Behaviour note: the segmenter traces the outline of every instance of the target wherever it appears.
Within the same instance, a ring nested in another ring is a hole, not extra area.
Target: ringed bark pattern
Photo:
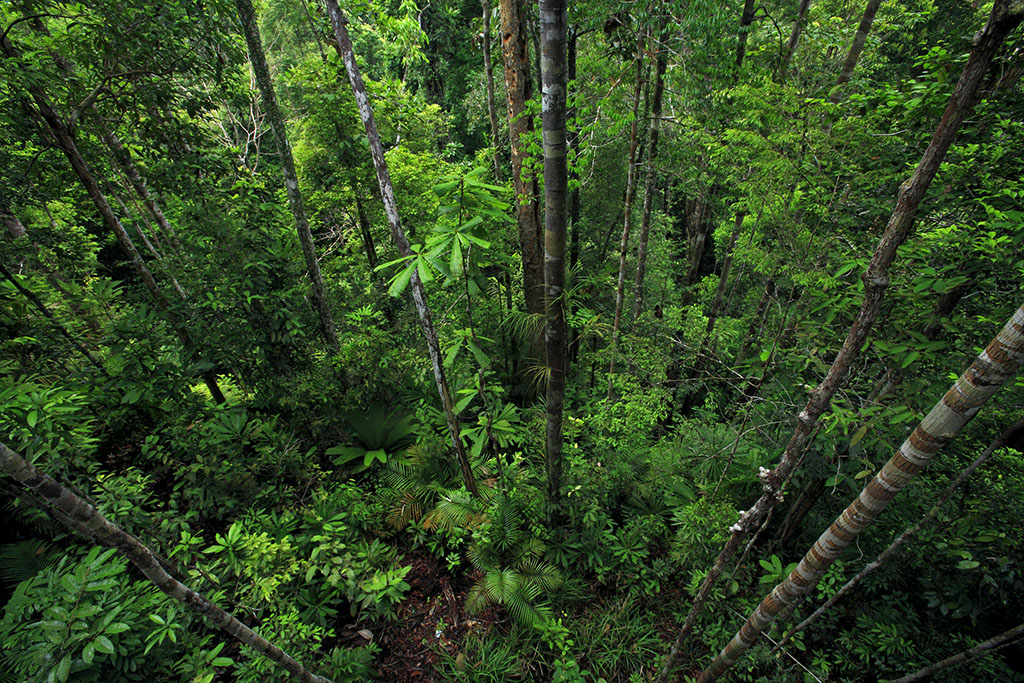
[[[861,493],[817,540],[792,573],[766,596],[731,641],[701,675],[697,683],[711,683],[732,666],[756,641],[761,632],[770,625],[782,610],[811,591],[835,559],[873,522],[892,500],[978,412],[982,406],[1004,383],[1015,375],[1024,357],[1024,305],[1016,312],[996,337],[932,409]]]

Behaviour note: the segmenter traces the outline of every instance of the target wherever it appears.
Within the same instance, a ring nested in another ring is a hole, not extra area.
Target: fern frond
[[[437,505],[424,519],[423,525],[425,529],[432,530],[439,528],[450,530],[457,527],[468,528],[476,525],[479,521],[479,516],[476,512],[475,502],[470,494],[462,489],[458,491],[451,491],[441,498]]]
[[[519,568],[519,572],[525,585],[537,586],[538,594],[542,591],[549,591],[557,588],[562,585],[562,578],[560,572],[552,565],[533,558],[522,563]]]

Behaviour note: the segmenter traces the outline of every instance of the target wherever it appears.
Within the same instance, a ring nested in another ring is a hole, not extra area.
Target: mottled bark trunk
[[[988,23],[975,37],[970,56],[930,142],[912,176],[901,185],[896,204],[886,229],[863,276],[864,298],[861,309],[827,375],[812,393],[805,408],[799,414],[797,424],[778,466],[762,477],[764,491],[754,506],[743,513],[704,581],[671,652],[660,679],[664,680],[693,627],[696,619],[725,564],[735,553],[746,534],[757,525],[782,497],[781,485],[790,477],[817,428],[820,416],[830,406],[832,398],[859,353],[879,312],[889,281],[887,273],[899,247],[906,239],[911,231],[918,206],[936,173],[960,125],[970,110],[979,85],[986,72],[997,49],[1010,31],[1019,23],[1024,13],[1019,4],[1011,6],[1010,0],[997,0]]]
[[[73,134],[55,111],[38,85],[33,85],[30,90],[38,112],[57,145],[65,155],[107,227],[112,231],[164,317],[170,322],[186,351],[193,351],[195,345],[183,321],[169,306],[158,284],[104,195],[98,182],[77,147]],[[216,376],[212,371],[206,371],[202,375],[214,401],[222,404],[226,400],[217,383]],[[18,51],[5,35],[0,43],[5,55],[11,58],[18,58]]]
[[[632,204],[635,193],[636,156],[639,122],[638,117],[643,75],[644,39],[642,36],[638,41],[635,65],[636,70],[632,108],[632,121],[630,131],[630,141],[627,172],[626,192],[623,213],[623,228],[620,244],[620,255],[611,343],[611,356],[608,373],[607,400],[611,401],[613,394],[613,380],[616,364],[617,347],[624,296],[629,241],[631,228]]]
[[[25,227],[17,216],[12,213],[5,207],[0,207],[0,222],[2,222],[12,239],[16,240],[25,237],[27,232]]]
[[[644,285],[651,214],[655,192],[656,164],[664,88],[664,77],[667,65],[667,52],[663,49],[658,53],[655,71],[655,79],[652,97],[651,118],[649,129],[646,168],[644,203],[642,210],[637,260],[637,268],[634,286],[634,300],[631,321],[635,324],[643,307]]]
[[[542,59],[542,111],[545,200],[545,287],[547,310],[545,341],[549,374],[546,393],[546,443],[548,499],[557,511],[561,499],[564,388],[567,363],[565,301],[564,297],[568,182],[566,122],[567,67],[567,0],[540,0]]]
[[[327,300],[326,293],[298,179],[284,119],[277,102],[262,44],[254,8],[251,0],[235,0],[244,33],[255,80],[260,91],[265,113],[273,133],[284,178],[288,200],[291,209],[312,288],[315,307],[318,314],[322,336],[329,350],[336,355],[340,348],[333,320]]]
[[[889,683],[908,683],[929,677],[942,670],[983,657],[1007,645],[1024,636],[1024,622],[995,636],[971,648],[960,653],[923,668],[916,672],[891,681]]]
[[[336,0],[325,1],[339,50],[343,60],[366,133],[374,163],[382,199],[394,242],[401,255],[407,257],[413,254],[410,244],[402,228],[392,183],[377,128],[346,26],[347,21],[340,9]],[[460,437],[459,423],[454,413],[452,398],[442,360],[439,342],[427,302],[425,290],[415,268],[410,279],[412,295],[427,345],[437,390],[441,401],[453,446],[467,489],[475,495],[479,494],[468,457]]]
[[[712,683],[726,671],[755,643],[759,636],[789,604],[811,592],[832,563],[884,510],[892,500],[978,412],[988,399],[1005,383],[1015,375],[1024,356],[1024,307],[1021,307],[982,353],[933,408],[899,449],[860,494],[820,537],[789,576],[766,596],[731,641],[700,676],[697,683]]]
[[[916,523],[904,531],[882,552],[842,586],[839,591],[809,616],[789,631],[774,649],[779,650],[796,634],[810,626],[836,603],[858,586],[864,579],[876,570],[895,552],[918,533],[922,528],[933,521],[943,506],[970,475],[990,458],[992,454],[1001,448],[1012,438],[1024,430],[1024,418],[1022,418],[996,438],[983,453],[979,456],[952,481],[938,498],[930,510]]]
[[[482,42],[485,73],[486,96],[491,134],[491,143],[494,149],[492,156],[495,179],[500,181],[502,177],[500,155],[499,132],[494,93],[494,85],[493,66],[491,56],[491,32],[490,28],[491,12],[490,0],[482,0],[482,18],[483,38]]]
[[[789,67],[798,44],[805,23],[811,0],[801,0],[798,9],[798,15],[792,29],[790,37],[780,58],[780,64],[776,76],[776,81],[780,83],[785,81]]]
[[[532,98],[532,81],[530,70],[526,20],[520,0],[499,0],[504,74],[506,84],[513,187],[523,266],[523,287],[527,313],[544,314],[544,267],[542,234],[538,199],[539,189],[536,179],[522,169],[528,157],[527,140],[534,130],[534,119],[526,110],[526,103]]]
[[[75,531],[102,546],[115,549],[135,564],[142,573],[163,592],[186,606],[243,644],[250,647],[288,671],[294,678],[305,683],[331,683],[328,679],[313,674],[277,646],[257,634],[236,618],[211,602],[208,598],[184,585],[167,573],[154,553],[137,538],[109,521],[91,505],[60,483],[38,470],[34,466],[4,444],[0,442],[0,471],[17,481],[48,507],[56,511],[59,517]]]
[[[830,100],[834,105],[843,100],[844,85],[850,81],[861,56],[869,33],[882,0],[868,0],[858,28],[843,64],[835,86],[830,96]]]

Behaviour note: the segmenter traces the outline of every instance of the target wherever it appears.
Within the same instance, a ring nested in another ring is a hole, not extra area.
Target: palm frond
[[[0,546],[0,581],[13,590],[20,583],[35,576],[42,570],[54,565],[64,555],[59,549],[42,540],[34,539]]]

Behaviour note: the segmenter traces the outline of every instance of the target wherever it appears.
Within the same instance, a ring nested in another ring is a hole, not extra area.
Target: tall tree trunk
[[[329,350],[336,355],[341,350],[327,300],[326,293],[306,212],[283,116],[279,108],[264,53],[254,8],[251,0],[235,0],[244,33],[254,76],[260,91],[266,116],[273,132],[285,183],[288,198],[312,287],[315,305],[319,317],[322,336]]]
[[[754,316],[752,317],[742,344],[733,362],[733,367],[739,367],[744,361],[752,343],[756,339],[760,338],[758,331],[763,324],[763,320],[766,314],[768,304],[775,291],[774,274],[767,280],[761,296],[756,307]]]
[[[568,154],[570,162],[569,179],[570,183],[568,224],[569,228],[569,274],[577,272],[581,249],[582,236],[580,232],[580,207],[581,193],[579,173],[579,129],[578,112],[575,106],[571,106],[567,111],[568,141]],[[568,80],[578,89],[576,68],[577,64],[577,33],[575,27],[570,27],[567,46],[568,72]],[[570,331],[569,352],[569,363],[573,365],[578,357],[580,341],[580,331],[574,328]]]
[[[901,185],[896,203],[886,229],[863,276],[864,298],[861,309],[827,375],[811,394],[806,407],[800,412],[795,429],[778,466],[763,476],[763,493],[756,503],[741,515],[725,545],[706,576],[659,679],[665,680],[678,653],[682,648],[713,586],[726,562],[733,556],[748,532],[756,527],[782,496],[781,486],[792,474],[817,428],[820,416],[830,406],[832,398],[859,353],[878,314],[889,283],[887,272],[896,255],[897,250],[910,234],[918,206],[936,173],[960,125],[972,107],[974,97],[996,51],[1009,32],[1020,23],[1024,9],[1010,0],[997,0],[988,23],[975,37],[971,54],[931,140],[912,176]]]
[[[402,256],[407,257],[413,254],[410,244],[402,228],[392,183],[373,114],[346,27],[347,20],[341,11],[336,0],[325,0],[329,17],[334,30],[337,46],[343,60],[360,114],[364,125],[375,167],[382,199],[394,242]],[[442,363],[442,357],[438,338],[427,302],[426,293],[415,268],[410,279],[412,295],[427,344],[436,386],[446,418],[450,436],[467,490],[475,495],[479,494],[467,453],[461,440],[459,424],[454,412],[450,389]]]
[[[5,206],[0,206],[0,220],[12,238],[16,240],[26,236],[27,232],[25,227],[19,219]]]
[[[635,325],[643,306],[643,295],[651,212],[656,191],[655,186],[656,164],[664,88],[664,77],[667,65],[667,51],[662,48],[658,53],[655,71],[655,82],[652,96],[651,119],[649,127],[644,203],[642,210],[637,261],[637,268],[634,286],[634,302],[631,320]]]
[[[542,109],[545,199],[545,291],[548,310],[545,338],[549,376],[546,394],[546,437],[548,488],[548,500],[557,510],[561,497],[562,462],[562,429],[565,379],[567,362],[565,304],[564,298],[568,178],[566,128],[567,62],[566,50],[567,34],[567,0],[540,0],[542,47]]]
[[[710,337],[712,333],[723,302],[733,259],[733,252],[746,215],[746,211],[737,211],[733,229],[724,255],[718,283],[710,308],[705,333],[705,337]]]
[[[798,11],[798,15],[794,23],[789,40],[780,58],[780,64],[776,76],[776,81],[780,83],[786,80],[788,70],[793,56],[797,47],[807,16],[811,0],[800,0]]]
[[[250,647],[288,671],[296,679],[305,683],[331,683],[328,679],[313,674],[277,646],[257,634],[236,618],[211,602],[208,598],[184,585],[167,573],[154,553],[137,538],[109,521],[91,505],[57,481],[46,475],[4,444],[0,442],[0,472],[16,480],[46,507],[55,511],[60,519],[75,531],[102,546],[115,549],[130,560],[152,582],[163,592],[186,606],[243,644]]]
[[[830,101],[834,104],[838,104],[843,98],[844,85],[850,81],[861,56],[876,14],[883,0],[868,0],[858,28],[843,64],[835,86],[830,95]]]
[[[521,0],[499,0],[504,71],[506,84],[513,187],[523,266],[523,287],[527,313],[544,314],[544,265],[539,202],[539,189],[536,178],[524,176],[523,164],[529,156],[526,139],[534,130],[533,117],[526,111],[526,103],[532,98],[532,81],[530,71],[527,28]]]
[[[487,107],[491,131],[491,143],[494,149],[492,154],[495,178],[499,182],[502,178],[500,155],[499,131],[495,104],[493,66],[491,58],[491,32],[490,28],[491,10],[490,0],[481,0],[482,7],[483,35],[482,45],[485,71]]]
[[[701,192],[697,199],[687,202],[686,221],[687,257],[687,268],[682,291],[681,302],[684,307],[692,303],[694,286],[698,281],[700,274],[700,268],[710,228],[710,220],[709,216],[712,199],[711,195],[713,188]]]
[[[918,522],[902,532],[891,544],[847,582],[827,601],[799,624],[791,629],[775,647],[776,650],[780,649],[796,634],[810,626],[836,603],[855,588],[868,576],[880,567],[889,557],[936,517],[945,503],[950,499],[953,494],[972,473],[1013,437],[1024,430],[1024,419],[1023,417],[996,438],[983,453],[979,456],[952,481],[938,498],[932,507]]]
[[[187,353],[195,350],[195,345],[183,320],[170,308],[164,295],[122,224],[113,211],[94,175],[77,148],[73,134],[54,109],[38,85],[33,85],[30,89],[37,111],[59,147],[66,157],[107,226],[112,231],[164,317],[170,322]],[[212,370],[207,370],[202,375],[214,401],[223,404],[225,400]],[[20,56],[6,34],[0,43],[6,57],[14,59]]]
[[[736,70],[738,75],[743,63],[747,49],[747,45],[750,29],[754,19],[755,11],[755,0],[745,0],[738,32],[737,48],[736,53]]]
[[[378,259],[375,246],[370,228],[370,224],[363,205],[359,195],[359,188],[358,183],[353,182],[353,187],[354,199],[357,211],[357,219],[361,237],[368,264],[373,272],[376,268],[378,263]]]
[[[611,342],[611,357],[609,365],[607,400],[611,401],[613,394],[613,378],[615,370],[621,315],[623,303],[632,212],[632,204],[635,194],[636,153],[638,136],[640,95],[642,91],[644,47],[644,38],[642,34],[638,41],[635,62],[636,70],[632,109],[632,121],[630,131],[630,143],[627,170],[626,194],[624,204],[623,232],[620,242],[620,256]]]
[[[1024,636],[1024,622],[995,636],[975,646],[960,653],[923,668],[916,672],[891,681],[889,683],[908,683],[926,678],[942,670],[983,657],[1008,644]]]
[[[732,640],[699,677],[698,683],[710,683],[716,680],[735,663],[786,606],[810,593],[835,559],[875,520],[894,498],[978,412],[987,400],[1005,383],[1015,375],[1024,356],[1024,306],[1021,306],[997,336],[920,423],[912,434],[860,494],[821,536],[792,573],[766,596]]]

